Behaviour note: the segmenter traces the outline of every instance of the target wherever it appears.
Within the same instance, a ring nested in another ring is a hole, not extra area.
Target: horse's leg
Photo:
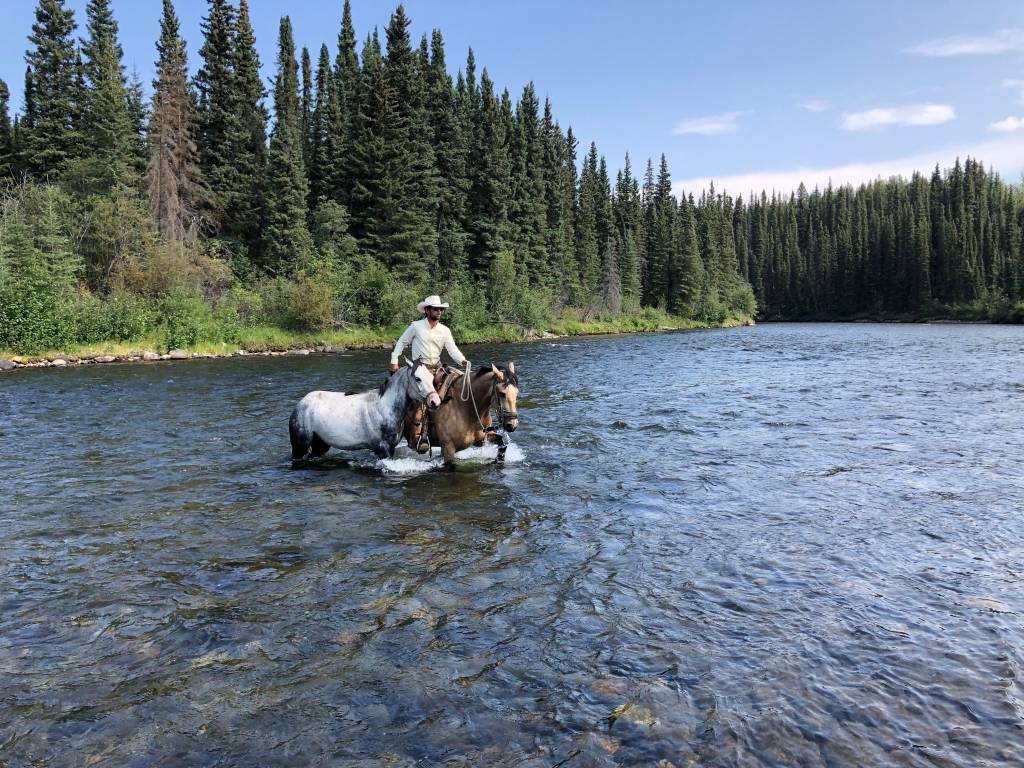
[[[292,460],[297,461],[303,459],[307,454],[309,450],[311,441],[311,437],[302,426],[298,413],[298,408],[296,408],[291,415],[289,423],[289,429],[292,452]]]
[[[454,444],[450,442],[444,442],[441,447],[445,466],[447,469],[452,470],[456,469]]]
[[[330,450],[330,445],[320,438],[320,436],[314,432],[311,442],[311,455],[315,458],[322,456]]]

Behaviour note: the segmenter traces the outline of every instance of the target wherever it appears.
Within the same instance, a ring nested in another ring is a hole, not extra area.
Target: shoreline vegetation
[[[948,168],[863,184],[771,193],[708,189],[676,193],[665,155],[634,170],[628,153],[616,173],[593,141],[584,146],[531,81],[517,94],[495,83],[469,49],[462,67],[450,66],[440,29],[415,41],[402,4],[360,44],[345,0],[336,45],[297,49],[289,17],[279,19],[274,82],[264,87],[247,0],[209,0],[199,39],[187,46],[172,0],[163,0],[152,88],[127,73],[111,0],[88,0],[82,29],[66,0],[36,0],[20,113],[10,114],[11,88],[0,80],[0,357],[64,366],[79,361],[391,345],[422,296],[437,293],[452,305],[444,319],[461,343],[679,328],[710,328],[753,320],[938,320],[1024,322],[1024,192],[970,156]],[[198,52],[198,69],[189,65],[188,50]]]
[[[19,355],[12,350],[0,348],[0,372],[25,368],[58,367],[119,362],[151,362],[225,357],[307,355],[315,353],[337,353],[371,349],[390,350],[405,327],[340,329],[313,333],[297,332],[275,327],[265,326],[248,329],[232,342],[199,342],[185,347],[167,350],[160,336],[155,334],[130,342],[113,341],[75,345],[65,349]],[[727,328],[754,325],[754,319],[748,315],[734,314],[715,324],[651,312],[587,321],[571,317],[550,323],[543,329],[525,329],[509,325],[484,327],[461,335],[458,340],[459,345],[482,343],[520,343],[564,338]]]

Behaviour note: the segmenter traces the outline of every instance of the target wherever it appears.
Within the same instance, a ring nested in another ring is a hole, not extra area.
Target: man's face
[[[427,315],[430,319],[435,320],[439,320],[443,312],[443,308],[439,307],[427,307]]]

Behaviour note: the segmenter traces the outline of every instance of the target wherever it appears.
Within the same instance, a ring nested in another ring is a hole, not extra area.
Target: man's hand
[[[391,363],[389,371],[392,375],[398,371],[398,367],[399,367],[397,363]]]

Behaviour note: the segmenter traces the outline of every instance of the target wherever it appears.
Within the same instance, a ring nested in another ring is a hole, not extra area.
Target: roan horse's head
[[[509,432],[513,432],[518,426],[517,400],[519,392],[519,385],[514,362],[510,362],[505,366],[499,367],[492,365],[492,371],[495,377],[495,388],[498,398],[498,409],[502,422],[502,427]]]
[[[426,402],[430,411],[436,410],[440,404],[440,398],[434,386],[434,374],[421,360],[414,362],[407,361],[407,365],[411,370],[409,393],[412,398],[420,402]]]

